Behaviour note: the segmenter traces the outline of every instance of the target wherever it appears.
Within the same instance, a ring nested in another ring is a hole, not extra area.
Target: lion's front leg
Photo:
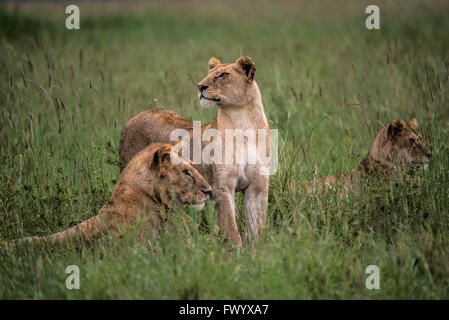
[[[248,238],[250,243],[254,243],[262,229],[264,229],[266,220],[266,212],[268,200],[268,194],[269,180],[267,176],[266,177],[260,176],[256,181],[251,183],[244,191],[243,205],[248,227]]]
[[[224,188],[217,188],[213,191],[214,195],[213,197],[215,202],[215,212],[220,230],[227,240],[232,242],[235,246],[241,246],[242,240],[237,227],[235,215],[236,215],[235,206],[235,201],[234,197],[235,193],[234,189]]]

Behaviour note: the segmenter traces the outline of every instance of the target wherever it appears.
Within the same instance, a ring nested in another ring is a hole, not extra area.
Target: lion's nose
[[[205,85],[200,83],[199,85],[198,83],[198,88],[200,92],[201,92],[207,89],[208,87],[208,85]]]
[[[212,192],[212,189],[202,189],[202,191],[205,195],[210,196],[211,196]]]

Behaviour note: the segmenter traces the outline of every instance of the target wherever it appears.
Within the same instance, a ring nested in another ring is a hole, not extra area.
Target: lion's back
[[[170,143],[170,134],[174,129],[179,128],[188,129],[192,127],[192,122],[184,119],[174,111],[163,109],[153,109],[140,112],[128,121],[123,127],[120,140],[119,154],[121,159],[124,163],[128,163],[137,153],[152,143],[158,142],[163,143]]]

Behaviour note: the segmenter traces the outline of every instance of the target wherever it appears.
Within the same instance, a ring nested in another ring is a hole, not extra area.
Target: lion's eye
[[[220,74],[216,77],[219,78],[224,78],[228,76],[230,74],[226,72],[224,72]]]
[[[185,170],[183,171],[186,176],[191,177],[192,177],[191,172],[190,174],[189,170]]]

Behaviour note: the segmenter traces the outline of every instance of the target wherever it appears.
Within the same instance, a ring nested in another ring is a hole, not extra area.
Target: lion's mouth
[[[211,101],[218,102],[221,100],[219,99],[213,98],[209,98],[205,96],[201,93],[200,96],[200,100],[203,99],[209,100]]]
[[[427,169],[429,164],[429,160],[425,160],[427,161],[413,161],[409,163],[409,167],[413,170],[417,170],[422,169],[426,170]]]
[[[203,210],[204,207],[207,200],[207,198],[205,198],[205,199],[196,203],[192,203],[189,205],[197,211],[199,211]]]

